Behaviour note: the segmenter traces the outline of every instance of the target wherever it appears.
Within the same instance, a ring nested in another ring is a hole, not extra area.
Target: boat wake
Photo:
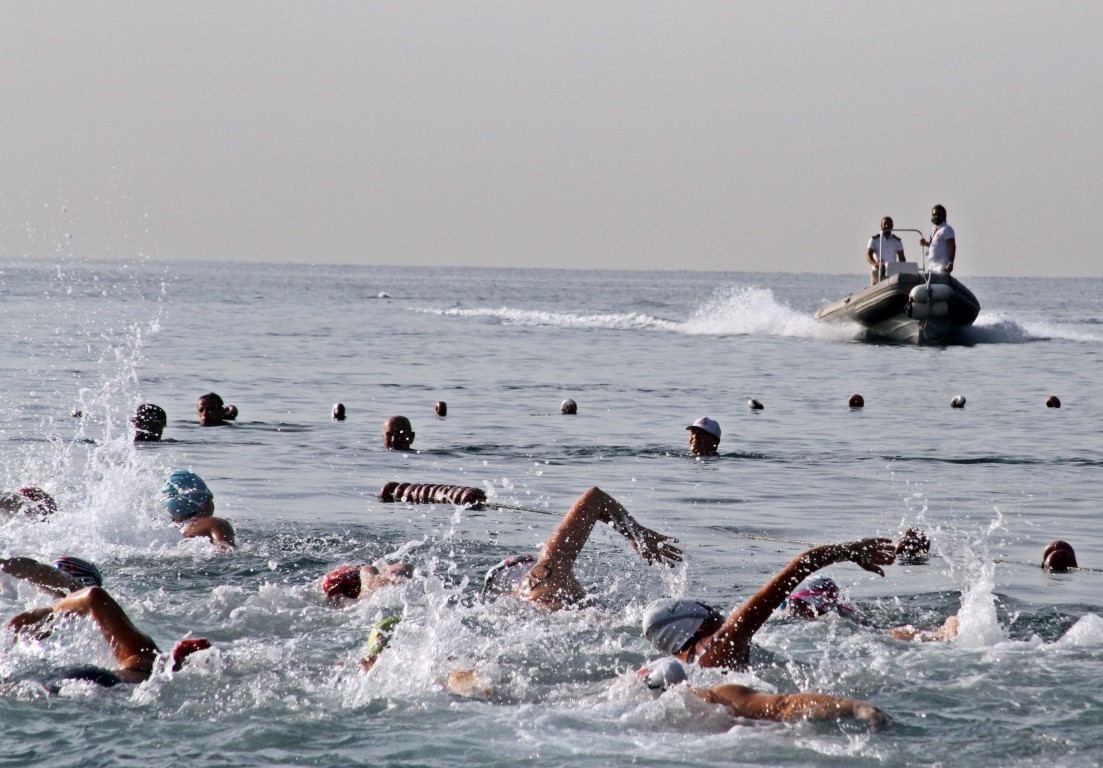
[[[1103,340],[1100,334],[1087,332],[1068,325],[1045,322],[1015,321],[998,312],[982,312],[973,326],[962,331],[965,343],[1022,343],[1049,340],[1059,340],[1083,342],[1097,342]]]
[[[736,335],[783,336],[830,340],[851,340],[861,335],[861,327],[848,324],[827,325],[816,322],[810,315],[795,310],[777,300],[772,291],[757,287],[729,286],[720,289],[685,320],[667,319],[644,313],[587,313],[555,312],[509,308],[456,308],[415,310],[450,317],[475,318],[513,325],[616,330],[653,330],[692,335]]]

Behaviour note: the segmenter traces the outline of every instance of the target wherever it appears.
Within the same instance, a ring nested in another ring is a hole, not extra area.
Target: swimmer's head
[[[410,449],[414,440],[415,436],[410,420],[406,416],[397,415],[389,417],[385,422],[383,427],[384,445],[388,450],[406,451]]]
[[[830,578],[821,577],[812,580],[806,584],[804,588],[791,594],[788,599],[789,608],[793,613],[811,618],[824,615],[839,608],[839,589],[836,583]]]
[[[715,455],[721,439],[721,428],[717,421],[708,417],[703,417],[698,419],[692,424],[686,427],[689,432],[689,448],[691,455]]]
[[[19,489],[17,493],[5,493],[0,501],[0,511],[5,511],[11,513],[22,513],[31,517],[44,518],[57,512],[58,506],[53,497],[40,487],[24,487]]]
[[[707,623],[718,628],[723,622],[723,617],[712,607],[700,602],[686,599],[660,599],[650,604],[646,610],[642,622],[643,635],[659,650],[672,655],[684,649],[698,634]]]
[[[1078,567],[1075,552],[1069,543],[1061,540],[1057,540],[1050,543],[1043,552],[1043,568],[1056,572],[1063,572]]]
[[[322,582],[322,588],[328,599],[335,600],[343,597],[353,599],[359,598],[361,590],[360,568],[356,566],[345,564],[326,574]]]
[[[376,623],[373,627],[366,642],[361,651],[362,658],[367,659],[379,656],[388,645],[394,634],[395,628],[402,620],[402,616],[391,616]]]
[[[639,671],[649,689],[662,691],[687,681],[688,677],[682,664],[676,658],[665,658],[650,663]]]
[[[176,644],[172,652],[173,664],[173,671],[179,671],[182,667],[187,657],[199,651],[210,649],[212,646],[208,639],[200,638],[195,638],[182,640]]]
[[[137,406],[135,416],[130,420],[135,431],[133,438],[137,442],[150,441],[159,441],[167,422],[167,415],[164,409],[157,405],[150,403],[143,403]]]
[[[530,554],[522,555],[514,555],[506,558],[488,570],[484,578],[483,594],[494,595],[512,592],[520,587],[521,580],[538,558]]]
[[[101,572],[95,564],[81,558],[70,556],[59,558],[54,564],[57,569],[67,574],[86,587],[103,586],[103,580]]]
[[[172,518],[179,521],[195,517],[212,515],[214,510],[214,499],[213,494],[203,480],[191,471],[181,469],[175,471],[167,480],[161,491],[162,502]]]
[[[201,426],[215,426],[223,424],[226,419],[226,407],[222,398],[216,393],[211,392],[204,395],[199,398],[197,402],[197,411],[199,422]]]

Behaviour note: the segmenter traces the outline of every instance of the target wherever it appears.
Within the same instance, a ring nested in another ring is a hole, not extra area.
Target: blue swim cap
[[[55,562],[55,568],[69,575],[86,587],[98,586],[102,588],[103,582],[102,575],[96,565],[79,557],[66,556],[59,559]]]
[[[213,493],[199,476],[187,470],[176,470],[168,479],[162,489],[162,502],[172,518],[176,520],[184,520],[202,514],[209,505],[213,505]]]

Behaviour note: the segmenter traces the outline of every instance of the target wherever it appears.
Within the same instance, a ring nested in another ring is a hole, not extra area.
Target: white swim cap
[[[642,626],[644,636],[659,650],[669,654],[674,654],[682,650],[694,636],[707,619],[714,618],[722,621],[722,616],[713,608],[697,601],[682,599],[660,599],[649,605],[643,617]]]

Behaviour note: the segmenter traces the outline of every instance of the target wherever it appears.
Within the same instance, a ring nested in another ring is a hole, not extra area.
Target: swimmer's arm
[[[866,570],[885,575],[880,565],[887,565],[893,562],[895,555],[891,539],[870,538],[841,544],[820,546],[807,551],[793,560],[776,576],[745,603],[733,612],[713,637],[713,645],[720,653],[725,646],[736,647],[749,645],[751,637],[757,632],[774,611],[805,578],[823,568],[834,563],[850,560]]]
[[[834,720],[852,718],[864,721],[871,727],[882,727],[892,719],[887,713],[868,702],[825,694],[808,693],[792,694],[766,694],[742,685],[721,685],[708,689],[690,689],[697,695],[708,702],[725,706],[736,716],[756,719],[789,722],[803,720]]]
[[[123,669],[149,671],[159,649],[151,638],[138,630],[118,603],[101,587],[91,587],[72,594],[60,600],[51,607],[31,610],[18,615],[8,623],[17,633],[38,624],[53,614],[68,614],[88,616],[95,620],[103,635],[110,645],[116,660]]]
[[[221,550],[229,550],[236,546],[234,529],[228,521],[222,518],[209,516],[194,518],[183,527],[182,534],[185,538],[191,538],[206,537]]]
[[[31,582],[49,592],[55,597],[62,597],[66,594],[82,587],[80,583],[59,569],[30,558],[19,557],[0,559],[0,570],[16,578]]]
[[[602,506],[603,519],[617,530],[629,543],[633,549],[650,565],[657,561],[672,567],[678,562],[682,562],[682,550],[672,544],[678,539],[663,535],[639,523],[622,504],[609,495]]]

